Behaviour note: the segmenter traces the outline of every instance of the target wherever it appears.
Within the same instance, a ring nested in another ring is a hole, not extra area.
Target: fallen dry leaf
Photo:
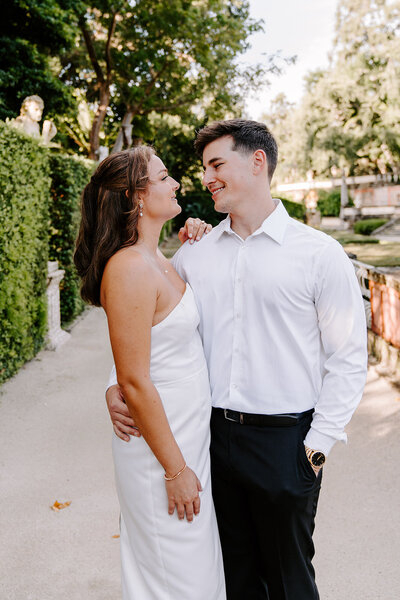
[[[64,503],[60,503],[56,500],[52,506],[49,507],[53,510],[53,511],[58,512],[62,509],[66,508],[67,507],[71,504],[71,501],[68,501]]]
[[[121,537],[120,536],[118,533],[117,535],[113,535],[112,538],[116,539]]]

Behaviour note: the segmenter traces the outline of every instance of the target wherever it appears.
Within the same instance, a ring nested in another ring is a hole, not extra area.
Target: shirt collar
[[[250,237],[264,233],[281,245],[283,241],[286,229],[290,218],[281,200],[277,199],[273,199],[276,207],[272,213],[265,219],[261,225]],[[235,233],[231,228],[231,219],[229,215],[214,229],[218,240],[224,233],[235,235]]]
[[[229,215],[214,228],[214,235],[219,239],[223,233],[235,234],[231,228],[231,219]]]

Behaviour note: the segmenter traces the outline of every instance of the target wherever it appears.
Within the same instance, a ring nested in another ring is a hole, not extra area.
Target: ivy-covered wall
[[[70,322],[83,310],[84,305],[79,293],[79,283],[73,262],[73,255],[80,217],[80,202],[82,191],[90,178],[95,166],[94,162],[69,155],[61,154],[52,154],[50,158],[51,176],[52,180],[51,187],[49,247],[49,260],[57,260],[60,268],[66,271],[60,287],[61,318],[63,325]]]
[[[33,139],[22,134],[6,124],[0,122],[0,383],[15,373],[23,363],[34,356],[43,344],[46,328],[46,290],[48,247],[48,230],[50,187],[50,171],[48,153]]]

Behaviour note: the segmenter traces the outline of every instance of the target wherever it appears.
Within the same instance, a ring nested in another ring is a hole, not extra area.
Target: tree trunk
[[[89,157],[93,160],[98,160],[98,153],[100,144],[99,137],[106,114],[110,99],[110,87],[108,82],[105,82],[100,85],[99,104],[94,117],[89,137],[90,147]]]
[[[118,152],[123,149],[124,142],[124,138],[123,127],[131,124],[134,114],[133,109],[128,109],[125,114],[122,120],[119,132],[112,150],[112,153]]]

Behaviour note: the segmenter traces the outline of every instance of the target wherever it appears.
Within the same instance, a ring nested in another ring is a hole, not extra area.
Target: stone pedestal
[[[319,210],[315,209],[306,209],[306,221],[308,225],[319,228],[321,225],[321,214]]]
[[[46,348],[52,350],[56,350],[65,342],[69,339],[70,334],[61,329],[60,312],[60,296],[59,285],[64,276],[64,270],[58,269],[58,261],[48,261],[48,267],[47,290],[47,308],[48,322],[47,343]]]

